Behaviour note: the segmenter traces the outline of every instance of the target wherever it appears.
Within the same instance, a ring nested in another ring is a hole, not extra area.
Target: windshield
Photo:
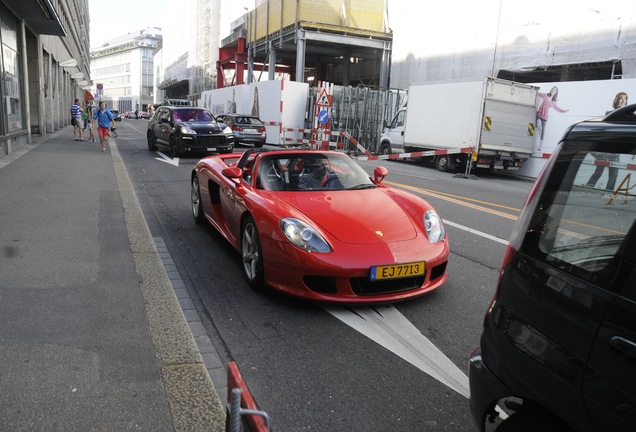
[[[213,116],[208,111],[200,110],[175,110],[173,113],[173,118],[175,121],[190,122],[209,122],[214,121]]]
[[[295,155],[271,155],[265,156],[260,160],[258,177],[256,186],[262,189],[277,190],[305,191],[326,190],[347,190],[373,188],[378,187],[371,180],[368,174],[352,159],[348,155],[327,153],[308,153]]]

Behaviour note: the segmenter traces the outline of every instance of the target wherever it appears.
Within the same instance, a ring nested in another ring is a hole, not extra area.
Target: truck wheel
[[[440,156],[435,160],[435,164],[437,169],[442,172],[447,172],[449,168],[449,163],[448,156],[446,155],[444,156]]]
[[[381,144],[380,153],[382,155],[387,155],[391,154],[391,149],[389,145],[386,143]]]

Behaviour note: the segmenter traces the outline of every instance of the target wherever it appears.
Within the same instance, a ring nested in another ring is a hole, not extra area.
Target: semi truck
[[[537,96],[539,87],[490,77],[481,80],[432,82],[410,86],[405,106],[400,108],[390,123],[386,124],[378,146],[378,152],[383,155],[396,154],[414,158],[430,159],[441,172],[462,167],[515,170],[520,168],[533,152]]]

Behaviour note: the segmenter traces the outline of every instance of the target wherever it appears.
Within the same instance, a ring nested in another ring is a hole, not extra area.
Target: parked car
[[[147,136],[148,149],[152,151],[161,148],[169,151],[174,158],[188,151],[200,151],[226,153],[233,150],[234,137],[231,130],[225,125],[218,123],[207,109],[203,108],[179,106],[162,106],[157,109],[154,116],[148,121]]]
[[[619,109],[602,118],[584,121],[570,127],[530,192],[512,235],[501,269],[496,293],[486,314],[479,348],[472,354],[469,371],[471,412],[480,430],[491,430],[490,422],[500,423],[496,431],[561,431],[578,432],[634,430],[636,423],[636,249],[636,175],[636,104]]]
[[[242,114],[221,114],[216,116],[217,120],[218,121],[222,122],[231,128],[235,138],[235,142],[238,143],[253,144],[254,147],[262,147],[265,142],[267,137],[265,125],[263,123],[257,116]]]
[[[147,111],[141,111],[143,112],[139,113],[139,117],[142,119],[148,119],[149,117],[149,115]]]
[[[376,167],[373,179],[350,157],[340,152],[305,150],[288,150],[266,151],[250,148],[246,152],[206,157],[197,163],[191,174],[192,213],[197,223],[210,222],[241,255],[241,261],[248,284],[257,289],[266,286],[288,294],[312,300],[363,304],[404,300],[420,296],[442,286],[447,279],[449,244],[442,219],[428,202],[403,190],[390,188],[381,182],[388,173],[385,167]]]
[[[122,119],[122,117],[119,111],[120,110],[114,109],[110,109],[111,112],[113,116],[115,122],[116,121],[121,121]]]

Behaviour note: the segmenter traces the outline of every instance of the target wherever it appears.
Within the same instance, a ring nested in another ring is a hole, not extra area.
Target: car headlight
[[[434,210],[430,210],[425,213],[424,218],[424,223],[425,227],[428,237],[429,241],[434,244],[444,239],[445,233],[445,229],[442,220]]]
[[[332,250],[325,239],[312,227],[300,220],[293,218],[286,218],[281,220],[280,225],[281,229],[288,240],[295,246],[305,251],[310,252],[328,253]]]
[[[191,135],[196,135],[197,133],[193,129],[183,126],[181,126],[181,132],[182,134]]]

